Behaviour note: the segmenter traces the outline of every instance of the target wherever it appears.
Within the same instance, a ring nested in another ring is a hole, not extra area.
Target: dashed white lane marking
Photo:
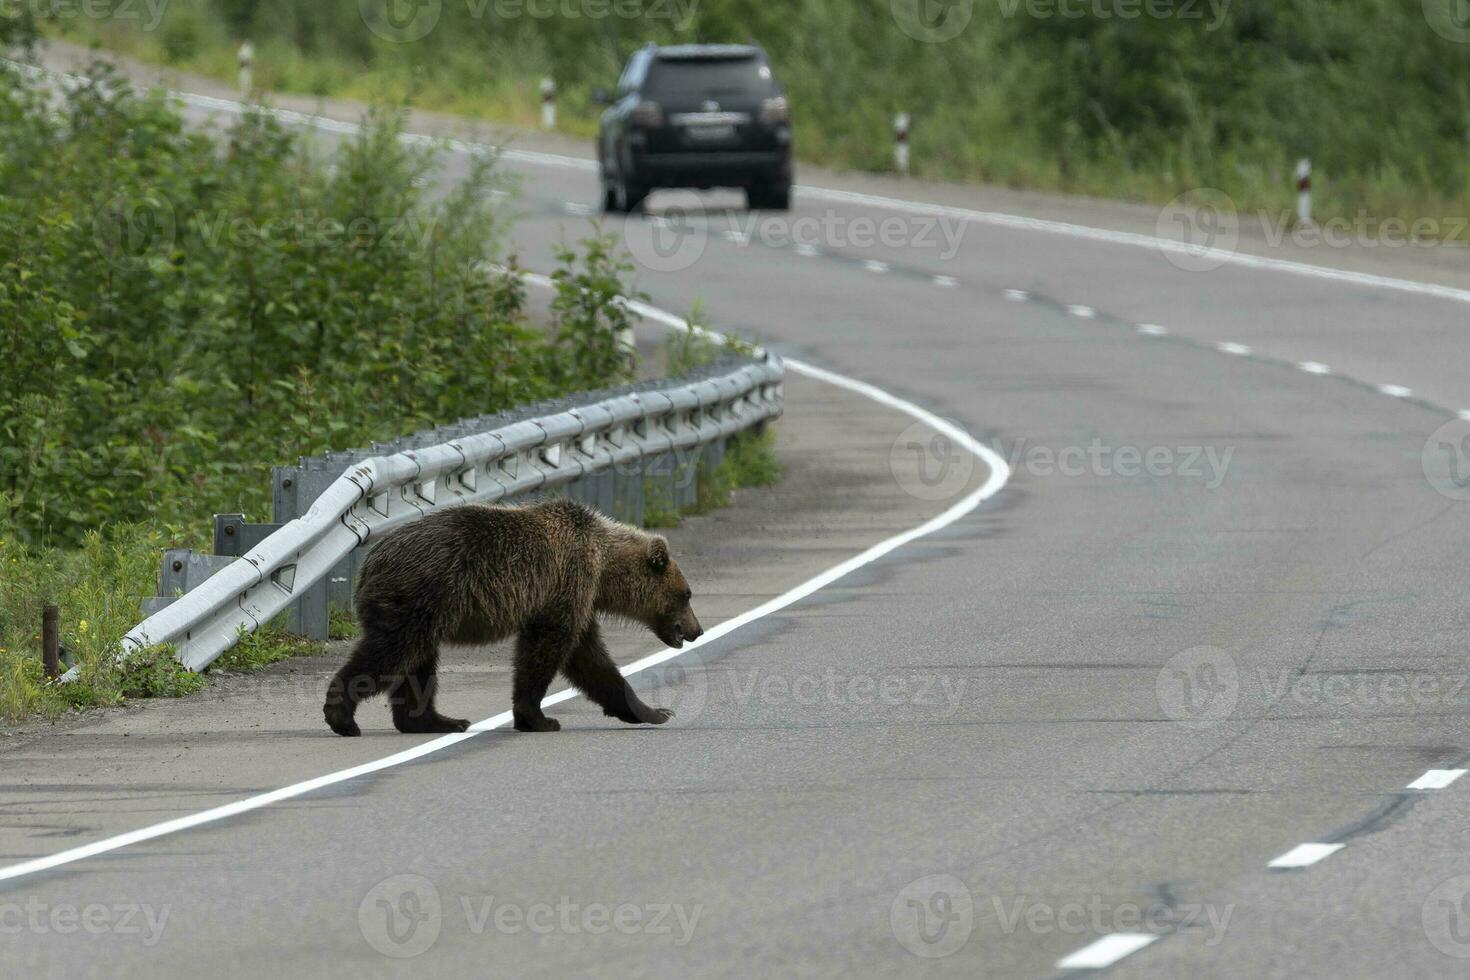
[[[590,215],[594,210],[588,205],[576,202],[567,202],[563,204],[563,210],[569,214],[581,216]]]
[[[936,517],[885,540],[807,580],[783,594],[709,629],[702,637],[679,650],[665,649],[620,668],[626,677],[664,663],[788,607],[911,542],[950,526],[996,495],[1008,482],[1012,471],[1004,458],[960,427],[878,387],[795,359],[785,360],[788,370],[840,387],[919,420],[982,460],[990,470],[983,485]],[[467,732],[443,736],[376,760],[139,829],[5,867],[0,867],[0,881],[17,879],[152,840],[214,823],[420,759],[511,723],[513,714],[508,710],[474,724]],[[684,330],[694,329],[717,340],[723,335],[693,327],[683,318],[641,302],[624,301],[629,310],[652,321]],[[578,696],[574,689],[565,689],[549,695],[542,703],[546,708]],[[524,274],[529,283],[544,287],[553,284],[549,276]]]
[[[1404,386],[1389,384],[1377,386],[1377,390],[1386,395],[1398,398],[1405,398],[1411,396],[1413,393],[1412,389]]]
[[[1030,294],[1026,290],[1012,289],[1008,289],[1003,292],[1006,299],[1015,302],[1024,302],[1030,298]]]
[[[1230,342],[1221,342],[1216,345],[1217,349],[1225,353],[1237,356],[1249,356],[1252,352],[1252,348],[1246,345]]]
[[[954,277],[946,275],[933,275],[932,280],[933,284],[942,288],[953,288],[959,286],[959,280]]]
[[[1084,319],[1093,319],[1096,315],[1095,309],[1089,306],[1078,304],[1067,305],[1067,312],[1073,316]]]
[[[890,266],[886,263],[878,260],[867,260],[862,264],[866,270],[877,274],[885,274],[890,270]]]
[[[1463,419],[1470,420],[1470,409],[1463,409],[1458,412],[1459,418]]]
[[[1450,785],[1466,773],[1466,769],[1430,769],[1405,788],[1412,790],[1428,790],[1441,789]]]
[[[805,257],[816,257],[820,255],[819,249],[815,246],[803,243],[795,245],[795,250],[796,254]]]
[[[1138,333],[1149,336],[1163,336],[1167,334],[1167,329],[1159,325],[1146,323],[1137,325]]]
[[[745,245],[749,243],[749,236],[743,232],[736,229],[728,229],[722,232],[722,237],[728,241],[740,245]]]
[[[1320,375],[1325,375],[1330,374],[1330,369],[1328,365],[1313,361],[1304,361],[1297,364],[1298,369],[1309,374]]]
[[[1267,866],[1274,869],[1292,869],[1310,866],[1341,850],[1345,845],[1338,843],[1303,843],[1269,862]]]
[[[1104,937],[1078,950],[1058,961],[1056,965],[1060,969],[1102,969],[1110,966],[1127,956],[1149,945],[1158,939],[1159,935],[1143,933],[1115,933]]]

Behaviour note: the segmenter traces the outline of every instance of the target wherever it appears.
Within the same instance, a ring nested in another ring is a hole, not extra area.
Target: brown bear
[[[397,730],[412,733],[463,732],[469,722],[440,715],[434,705],[439,647],[441,643],[490,644],[518,633],[514,656],[513,723],[519,731],[557,731],[560,723],[544,714],[540,705],[557,670],[609,715],[627,723],[663,724],[673,712],[646,706],[627,683],[604,648],[596,616],[599,612],[643,623],[664,643],[676,649],[704,633],[690,605],[691,591],[664,538],[615,521],[577,503],[560,500],[524,506],[467,505],[434,512],[385,536],[368,554],[361,570],[354,600],[362,635],[351,657],[331,681],[323,709],[328,726],[340,736],[361,735],[354,718],[358,703],[386,690]]]

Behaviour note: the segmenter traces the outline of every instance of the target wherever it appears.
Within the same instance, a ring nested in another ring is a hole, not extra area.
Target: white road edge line
[[[636,661],[621,669],[626,677],[674,659],[788,607],[903,546],[955,523],[1004,488],[1012,473],[1004,458],[962,429],[916,405],[865,382],[853,379],[798,360],[786,359],[786,369],[853,392],[929,425],[985,462],[991,472],[984,484],[941,514],[908,531],[889,538],[772,599],[708,630],[704,636],[680,650],[665,649]],[[415,761],[512,722],[512,712],[506,711],[475,723],[467,732],[443,736],[386,757],[212,808],[2,868],[0,882],[14,880],[138,844],[227,819],[344,782]],[[641,302],[627,302],[628,308],[650,320],[679,329],[691,329],[686,319]],[[567,689],[549,695],[542,703],[547,707],[579,696],[575,690]],[[545,286],[551,279],[537,273],[524,276],[531,283]],[[715,340],[722,336],[714,331],[701,331]]]
[[[1430,769],[1405,788],[1412,790],[1434,790],[1446,788],[1466,773],[1466,769]]]
[[[1127,956],[1151,944],[1159,938],[1157,934],[1139,933],[1114,933],[1099,939],[1059,960],[1056,965],[1058,969],[1102,969],[1110,966]]]
[[[1270,861],[1266,867],[1276,869],[1292,869],[1310,866],[1341,850],[1345,845],[1341,843],[1303,843]]]

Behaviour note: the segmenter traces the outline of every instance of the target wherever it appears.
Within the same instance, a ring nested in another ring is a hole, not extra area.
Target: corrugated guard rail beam
[[[149,646],[172,643],[179,663],[199,671],[235,644],[242,632],[251,632],[286,609],[295,598],[324,579],[343,558],[378,535],[439,509],[473,503],[491,503],[538,491],[549,490],[609,468],[714,443],[778,417],[782,413],[784,369],[778,357],[767,354],[701,380],[668,383],[668,387],[637,386],[637,390],[433,445],[355,462],[321,493],[305,514],[291,520],[231,564],[130,630],[123,639],[123,654]]]

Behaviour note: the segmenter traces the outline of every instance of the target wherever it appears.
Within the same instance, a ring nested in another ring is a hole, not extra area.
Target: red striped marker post
[[[1310,227],[1312,224],[1311,163],[1309,158],[1303,158],[1298,161],[1296,170],[1297,182],[1297,216],[1300,225]]]
[[[556,88],[553,78],[542,78],[540,85],[541,105],[541,123],[543,129],[554,129],[556,125]]]
[[[899,113],[894,120],[894,128],[895,142],[894,157],[895,167],[900,174],[907,176],[910,169],[910,155],[909,140],[910,118],[909,113]]]

